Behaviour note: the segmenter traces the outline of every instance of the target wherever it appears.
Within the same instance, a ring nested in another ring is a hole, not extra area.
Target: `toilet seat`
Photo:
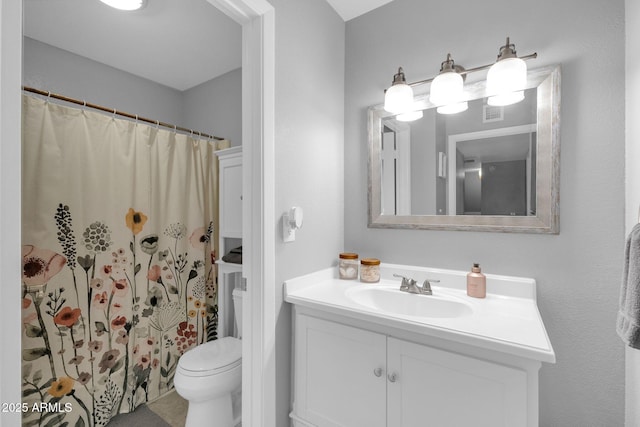
[[[242,344],[241,340],[231,337],[225,337],[212,341],[199,345],[184,353],[179,360],[178,365],[178,370],[182,372],[185,376],[196,377],[209,376],[219,374],[228,371],[241,365],[242,348]]]

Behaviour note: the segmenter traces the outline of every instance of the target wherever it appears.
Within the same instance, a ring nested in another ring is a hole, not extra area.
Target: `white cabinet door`
[[[227,237],[242,238],[242,157],[232,158],[221,160],[220,165],[220,199],[219,203],[220,207],[220,231],[223,237]]]
[[[386,427],[386,336],[304,315],[296,316],[294,385],[295,389],[294,411],[297,416],[319,427]]]
[[[477,427],[523,427],[527,425],[527,376],[525,371],[485,361],[392,338],[388,338],[388,374],[396,377],[388,382],[388,426],[401,427],[423,427],[427,426],[446,427],[472,426]]]

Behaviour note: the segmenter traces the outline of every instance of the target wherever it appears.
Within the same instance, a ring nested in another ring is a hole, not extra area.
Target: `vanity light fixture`
[[[496,63],[492,65],[488,72],[487,79],[487,93],[490,95],[487,101],[488,105],[493,106],[504,106],[513,104],[524,100],[524,93],[523,89],[526,85],[527,73],[527,67],[524,60],[516,56],[515,45],[510,43],[509,37],[507,37],[505,45],[500,48]]]
[[[146,0],[99,0],[102,2],[114,8],[121,10],[127,11],[131,11],[138,10],[142,8],[146,5]]]
[[[506,44],[500,48],[498,57],[495,63],[467,69],[455,64],[449,53],[447,59],[441,64],[440,73],[433,78],[407,83],[402,66],[394,76],[392,86],[385,91],[384,109],[393,114],[401,115],[398,120],[409,121],[418,118],[414,107],[413,92],[411,88],[431,82],[430,102],[437,106],[437,112],[441,114],[454,114],[464,111],[468,108],[468,104],[464,97],[464,81],[467,74],[488,69],[487,88],[488,104],[494,106],[503,106],[513,104],[523,100],[527,77],[527,68],[524,60],[536,58],[538,53],[534,53],[521,57],[517,57],[514,44],[510,43],[508,36]]]
[[[423,117],[423,111],[421,110],[413,110],[415,111],[411,111],[403,113],[397,115],[396,118],[399,121],[405,122],[409,122],[417,120]]]
[[[458,65],[456,65],[450,54],[447,54],[447,59],[441,63],[440,73],[434,78],[431,84],[430,100],[433,104],[438,106],[437,112],[441,114],[453,114],[464,111],[468,108],[468,104],[464,99],[463,87],[465,78],[461,73],[464,72],[464,68]]]
[[[384,109],[389,112],[395,114],[407,112],[413,105],[413,90],[407,83],[402,67],[399,67],[398,72],[394,76],[392,86],[386,90],[385,97]]]

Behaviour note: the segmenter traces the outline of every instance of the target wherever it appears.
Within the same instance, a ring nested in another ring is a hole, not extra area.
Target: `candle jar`
[[[362,258],[360,264],[360,282],[373,283],[379,282],[380,278],[380,260],[373,258]]]
[[[349,280],[354,280],[358,278],[358,254],[352,253],[340,253],[338,262],[339,266],[339,275],[340,279]]]

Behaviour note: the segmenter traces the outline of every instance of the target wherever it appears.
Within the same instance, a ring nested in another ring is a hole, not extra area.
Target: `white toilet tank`
[[[242,301],[243,293],[240,288],[236,288],[232,291],[232,295],[234,306],[234,313],[237,329],[237,337],[242,339]]]

